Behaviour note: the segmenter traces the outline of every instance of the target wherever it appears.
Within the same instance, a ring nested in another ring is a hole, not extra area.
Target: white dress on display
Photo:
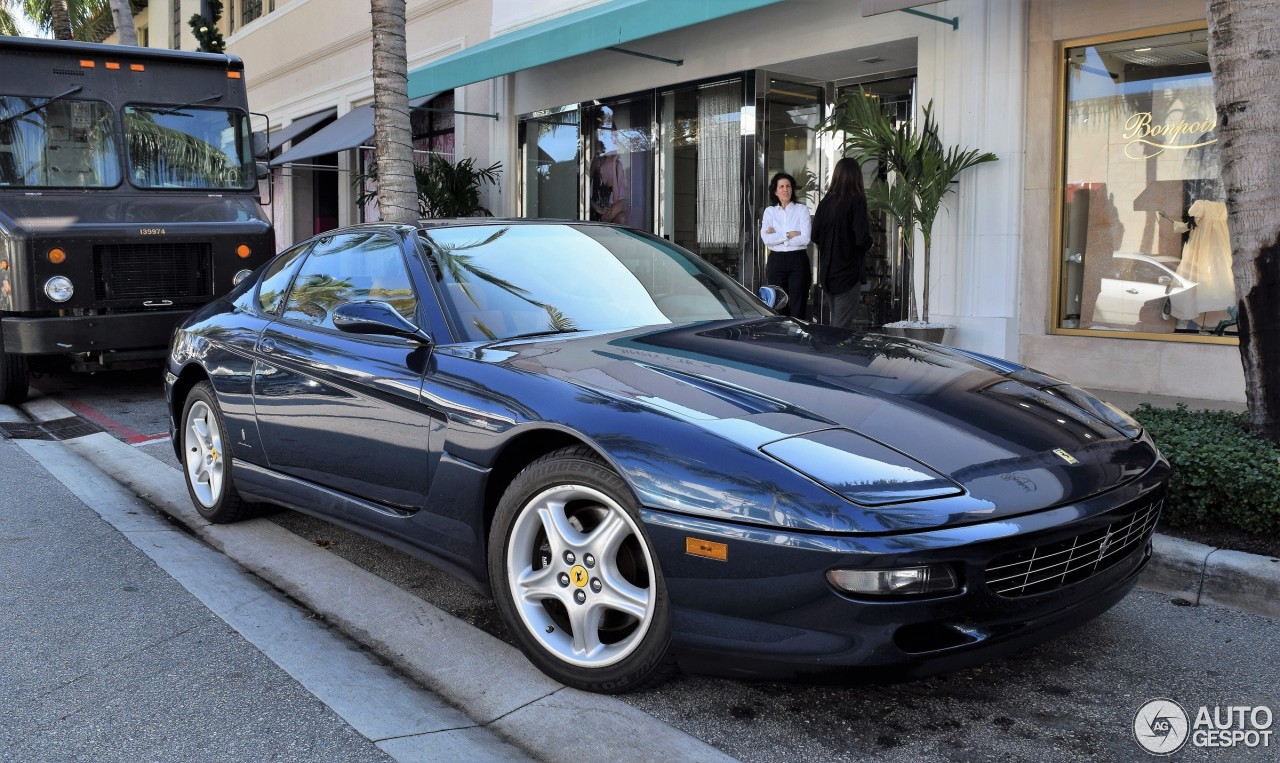
[[[1176,272],[1181,279],[1198,285],[1170,297],[1170,313],[1180,320],[1189,320],[1208,312],[1226,310],[1237,303],[1231,266],[1231,248],[1225,202],[1200,199],[1194,202],[1187,212],[1197,222],[1184,247],[1181,261]]]

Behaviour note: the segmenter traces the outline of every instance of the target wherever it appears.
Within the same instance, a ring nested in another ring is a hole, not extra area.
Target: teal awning
[[[550,63],[741,12],[775,4],[783,0],[611,0],[496,37],[415,69],[408,74],[408,95],[439,92]]]

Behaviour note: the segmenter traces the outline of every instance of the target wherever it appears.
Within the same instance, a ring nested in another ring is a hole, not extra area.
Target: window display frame
[[[1140,40],[1173,34],[1207,31],[1205,22],[1197,21],[1136,30],[1103,34],[1057,41],[1054,51],[1055,103],[1053,133],[1054,158],[1051,191],[1051,245],[1048,255],[1051,259],[1049,301],[1047,308],[1047,327],[1051,335],[1082,336],[1115,339],[1189,343],[1239,345],[1235,335],[1217,336],[1208,334],[1174,333],[1065,327],[1061,325],[1064,319],[1062,305],[1065,290],[1064,279],[1065,260],[1064,243],[1067,237],[1066,200],[1068,185],[1068,147],[1067,117],[1070,109],[1068,79],[1068,51],[1077,48]]]

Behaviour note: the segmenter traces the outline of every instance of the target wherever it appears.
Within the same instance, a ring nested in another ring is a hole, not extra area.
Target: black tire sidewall
[[[597,459],[581,457],[573,448],[539,459],[520,473],[504,493],[495,516],[489,539],[489,574],[496,604],[514,640],[531,662],[546,674],[569,686],[598,693],[621,693],[641,688],[665,677],[665,668],[670,663],[671,609],[662,572],[653,545],[646,532],[633,497],[625,482]],[[533,497],[550,487],[562,484],[579,484],[589,486],[609,496],[628,513],[639,531],[640,541],[645,544],[653,566],[651,585],[656,605],[648,630],[635,650],[620,662],[601,668],[585,668],[564,663],[550,653],[528,629],[514,603],[506,569],[506,561],[512,527],[517,516]]]
[[[28,386],[29,366],[27,357],[23,355],[12,354],[5,351],[2,326],[0,329],[0,403],[15,405],[28,400]]]

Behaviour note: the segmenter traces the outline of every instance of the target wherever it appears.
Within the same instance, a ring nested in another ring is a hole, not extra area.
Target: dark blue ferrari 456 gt
[[[762,300],[707,263],[666,241],[625,228],[589,223],[472,219],[407,225],[369,224],[325,233],[288,250],[188,319],[174,334],[166,379],[176,449],[195,506],[212,522],[232,522],[271,504],[313,514],[410,552],[491,592],[511,633],[532,662],[565,685],[616,693],[652,684],[677,669],[780,676],[851,669],[920,674],[972,664],[1051,637],[1102,613],[1126,595],[1148,560],[1169,467],[1148,436],[1130,417],[1084,391],[1020,365],[948,347],[809,324],[777,315]]]

